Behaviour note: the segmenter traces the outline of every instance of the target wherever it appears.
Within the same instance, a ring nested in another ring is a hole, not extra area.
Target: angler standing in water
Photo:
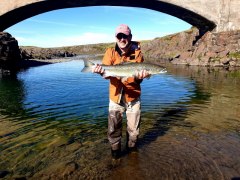
[[[119,159],[121,155],[121,148],[122,126],[123,113],[126,112],[127,122],[127,138],[126,147],[129,152],[137,151],[136,145],[139,134],[139,129],[141,117],[141,100],[140,102],[141,89],[140,84],[144,78],[149,77],[149,73],[145,70],[141,70],[140,72],[136,72],[136,75],[133,77],[120,77],[104,76],[104,69],[101,65],[97,65],[93,68],[92,72],[97,73],[101,75],[106,79],[110,79],[109,94],[109,104],[108,127],[108,139],[110,143],[111,147],[112,157],[114,159]],[[125,62],[132,62],[139,63],[145,61],[141,52],[139,43],[132,41],[132,36],[130,28],[126,24],[122,24],[117,27],[115,32],[116,42],[115,48],[108,48],[106,51],[101,64],[108,65],[116,65]]]

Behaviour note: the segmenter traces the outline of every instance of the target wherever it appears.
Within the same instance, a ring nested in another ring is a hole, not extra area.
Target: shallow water
[[[68,179],[90,179],[94,178],[115,179],[229,179],[240,177],[240,80],[239,71],[230,71],[210,70],[206,68],[172,66],[168,67],[168,73],[154,76],[142,82],[142,119],[138,153],[134,154],[127,154],[125,147],[125,132],[123,134],[121,162],[116,165],[111,161],[109,146],[106,136],[107,124],[108,92],[108,82],[95,74],[81,72],[84,63],[80,60],[47,65],[38,67],[34,67],[19,73],[15,79],[1,78],[0,83],[0,171],[5,172],[5,179],[24,177],[31,179]]]

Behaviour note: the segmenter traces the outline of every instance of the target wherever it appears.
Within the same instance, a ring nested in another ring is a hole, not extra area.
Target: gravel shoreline
[[[72,57],[61,58],[47,59],[33,59],[21,60],[19,63],[21,68],[22,67],[30,67],[44,65],[55,63],[68,62],[68,61],[77,60],[81,60],[86,59],[91,60],[89,59],[94,60],[98,60],[103,58],[103,54],[97,54],[93,55],[79,55]]]
[[[50,64],[56,63],[67,62],[73,60],[73,58],[61,58],[57,59],[44,59],[46,60],[39,59],[35,59],[21,60],[19,63],[19,67],[22,68],[26,68],[38,66]]]

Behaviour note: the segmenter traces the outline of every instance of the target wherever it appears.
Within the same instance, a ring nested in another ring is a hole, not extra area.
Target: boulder
[[[0,32],[0,68],[4,69],[5,70],[9,70],[11,71],[16,69],[17,63],[21,58],[20,57],[20,52],[18,44],[18,41],[9,34],[10,33],[4,32]]]

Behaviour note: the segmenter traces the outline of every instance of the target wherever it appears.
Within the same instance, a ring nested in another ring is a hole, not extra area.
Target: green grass
[[[233,78],[240,78],[240,70],[236,71],[233,71],[229,73],[229,76]]]
[[[240,52],[231,52],[233,53],[229,53],[228,57],[233,58],[235,58],[240,60]]]

